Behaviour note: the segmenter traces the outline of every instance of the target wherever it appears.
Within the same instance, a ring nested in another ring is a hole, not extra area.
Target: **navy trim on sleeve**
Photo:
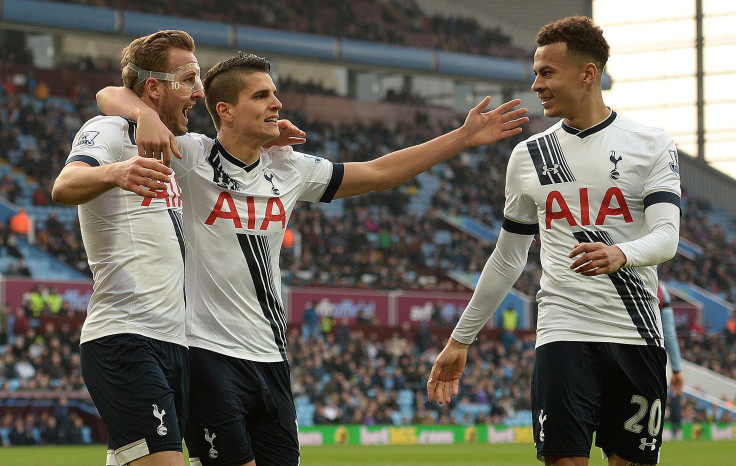
[[[333,199],[338,189],[342,182],[344,175],[344,165],[341,163],[333,163],[333,170],[331,179],[323,195],[319,200],[319,202],[323,202],[330,203]]]
[[[65,165],[77,161],[85,163],[91,166],[95,167],[100,165],[99,161],[92,157],[83,155],[77,155],[68,159]]]
[[[664,191],[660,191],[649,194],[645,197],[643,201],[645,209],[652,205],[659,203],[669,203],[677,206],[682,214],[681,202],[681,198],[677,194],[670,192]]]
[[[538,223],[532,224],[524,224],[505,218],[502,225],[502,228],[507,231],[512,233],[524,235],[534,235],[539,233],[539,227]]]
[[[128,124],[128,135],[132,144],[137,145],[136,137],[137,129],[137,123],[131,120],[127,120]]]

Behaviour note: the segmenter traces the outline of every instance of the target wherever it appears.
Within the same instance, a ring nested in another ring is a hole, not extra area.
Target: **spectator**
[[[736,309],[734,309],[724,328],[724,332],[726,339],[726,343],[729,345],[733,345],[736,341]]]
[[[14,311],[14,315],[9,318],[8,323],[8,329],[12,331],[12,335],[9,335],[9,340],[13,340],[17,336],[25,334],[30,327],[30,320],[26,316],[25,310],[21,306],[17,306]]]
[[[45,308],[49,311],[51,315],[59,315],[63,305],[63,300],[62,296],[58,292],[58,287],[52,286],[44,298]]]
[[[309,340],[319,334],[320,330],[320,324],[318,315],[312,301],[310,301],[305,304],[305,311],[303,316],[302,331],[302,335],[305,340]]]
[[[10,218],[10,232],[17,234],[22,235],[27,238],[31,230],[31,221],[25,209],[22,208],[20,211]]]
[[[325,337],[332,333],[336,321],[333,315],[332,309],[327,309],[320,321],[320,331],[323,337]]]
[[[33,426],[25,423],[23,418],[19,417],[14,420],[13,426],[8,435],[9,441],[11,445],[35,445],[39,443],[34,435]]]
[[[56,445],[67,443],[66,433],[60,429],[54,416],[50,416],[46,419],[46,423],[41,427],[41,438],[43,444]]]
[[[501,339],[502,343],[507,350],[510,346],[514,344],[516,340],[514,332],[515,332],[518,325],[518,313],[511,305],[502,312],[501,318],[502,326]]]

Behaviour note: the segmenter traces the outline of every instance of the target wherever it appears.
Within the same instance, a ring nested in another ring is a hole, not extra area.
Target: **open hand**
[[[505,103],[493,110],[484,113],[483,111],[490,103],[492,97],[488,96],[469,112],[464,124],[460,129],[465,133],[467,147],[471,147],[494,143],[500,140],[519,134],[522,130],[521,125],[528,122],[529,118],[525,116],[529,111],[525,108],[513,109],[521,103],[521,99],[515,99]]]

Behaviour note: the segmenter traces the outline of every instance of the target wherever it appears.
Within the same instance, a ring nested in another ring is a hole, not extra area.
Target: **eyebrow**
[[[555,69],[550,65],[543,65],[542,67],[537,70],[534,70],[533,68],[533,73],[536,74],[546,71]]]

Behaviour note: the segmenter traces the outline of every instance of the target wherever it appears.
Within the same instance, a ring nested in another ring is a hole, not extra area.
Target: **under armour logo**
[[[647,438],[642,438],[640,439],[641,443],[639,447],[640,450],[645,450],[648,446],[652,452],[653,451],[654,451],[656,447],[657,439],[652,439],[652,441],[651,442],[647,442]]]
[[[273,173],[269,174],[265,172],[264,173],[264,178],[271,183],[272,187],[272,193],[277,196],[280,195],[280,191],[274,186],[273,179]]]
[[[539,438],[540,442],[544,442],[545,436],[543,429],[544,429],[543,425],[547,418],[547,417],[548,416],[543,414],[543,410],[541,410],[538,419],[540,426]]]
[[[616,156],[615,151],[611,150],[611,154],[609,158],[609,159],[614,165],[614,166],[613,170],[609,173],[609,177],[614,180],[616,180],[620,178],[620,172],[618,172],[617,167],[618,162],[622,161],[622,156],[618,156],[618,159]]]
[[[556,163],[550,167],[549,166],[545,164],[542,168],[542,175],[545,176],[549,176],[558,174],[560,164]]]
[[[204,429],[205,432],[204,439],[209,443],[211,447],[209,450],[209,457],[213,459],[217,458],[219,454],[217,450],[214,447],[214,440],[216,437],[216,433],[215,435],[214,431],[210,437],[209,432],[207,428]]]
[[[153,404],[153,415],[160,421],[160,425],[157,428],[157,433],[161,436],[165,436],[167,433],[167,429],[164,425],[163,421],[163,417],[166,413],[165,409],[159,412],[158,406],[155,404]]]

